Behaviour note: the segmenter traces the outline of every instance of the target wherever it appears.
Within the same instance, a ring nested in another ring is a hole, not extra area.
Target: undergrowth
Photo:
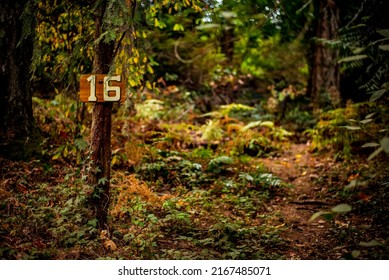
[[[0,258],[5,259],[283,259],[282,248],[286,245],[280,234],[288,229],[280,213],[270,211],[268,205],[274,198],[288,195],[290,185],[267,170],[260,161],[262,157],[275,157],[289,146],[291,137],[296,137],[298,130],[290,132],[276,123],[276,119],[257,115],[264,110],[241,104],[222,105],[209,113],[197,112],[186,100],[170,115],[171,100],[160,101],[152,99],[138,105],[138,112],[131,112],[124,106],[116,108],[113,117],[111,199],[108,231],[96,230],[97,221],[93,219],[88,198],[92,191],[86,182],[83,169],[87,158],[90,117],[90,109],[63,97],[57,97],[53,101],[34,99],[34,108],[39,125],[45,138],[40,147],[41,156],[30,162],[12,162],[1,158],[0,203]],[[336,149],[345,159],[377,132],[379,120],[373,117],[371,121],[358,117],[378,109],[361,104],[325,113],[315,126],[305,132],[312,141],[315,150]],[[342,191],[338,185],[333,195],[346,201],[356,198],[352,191]],[[310,123],[310,114],[302,114],[299,125]],[[348,129],[354,123],[366,126],[356,132]],[[289,120],[298,118],[295,111],[285,113]],[[354,175],[364,176],[362,171]],[[370,175],[369,180],[377,179]]]
[[[265,205],[273,196],[287,191],[288,185],[256,164],[257,156],[268,156],[277,150],[290,133],[271,122],[248,122],[246,113],[255,109],[250,107],[236,104],[222,107],[210,115],[196,115],[191,111],[176,122],[170,121],[161,122],[159,118],[169,119],[166,104],[153,100],[138,105],[138,113],[129,117],[124,107],[113,118],[112,151],[111,206],[109,214],[110,231],[100,231],[96,229],[97,221],[93,218],[88,199],[92,190],[87,184],[83,168],[87,159],[88,139],[90,120],[88,106],[84,109],[70,99],[58,96],[52,101],[34,98],[34,106],[38,121],[45,139],[40,146],[41,154],[40,159],[27,163],[2,160],[1,165],[6,167],[1,172],[1,235],[0,258],[5,259],[250,259],[277,259],[282,258],[274,249],[284,245],[279,233],[285,229],[280,223],[278,214],[267,212]]]

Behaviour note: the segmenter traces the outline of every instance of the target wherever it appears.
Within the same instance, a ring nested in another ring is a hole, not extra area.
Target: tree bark
[[[222,52],[226,57],[228,64],[230,64],[233,62],[234,50],[234,28],[231,26],[227,25],[222,29],[221,36],[220,45],[221,43],[221,50]]]
[[[312,43],[310,62],[310,77],[308,87],[308,92],[311,98],[314,111],[318,111],[320,109],[326,109],[338,107],[340,103],[340,94],[339,89],[340,77],[339,66],[337,62],[339,55],[339,50],[332,48],[326,44],[326,41],[338,39],[339,19],[339,9],[334,0],[320,0],[317,9],[319,14],[316,29],[316,40]]]
[[[108,210],[110,198],[110,174],[111,152],[111,124],[112,102],[106,102],[104,103],[95,103],[92,115],[91,142],[91,167],[89,177],[89,184],[94,187],[92,199],[92,203],[95,210],[95,215],[98,222],[98,228],[103,229],[108,228],[107,223]],[[107,10],[107,1],[102,1],[96,12],[95,19],[95,38],[98,42],[95,47],[95,58],[92,71],[96,74],[104,74],[109,73],[110,67],[112,63],[115,43],[114,41],[108,42],[104,42],[104,40],[98,40],[104,32],[104,20]]]
[[[29,5],[29,1],[7,1],[0,1],[0,107],[0,154],[15,159],[21,159],[29,157],[37,150],[39,137],[39,131],[34,122],[32,106],[32,93],[30,80],[30,68],[33,51],[33,46],[35,31],[35,18],[33,7]],[[31,10],[24,13],[26,7]]]

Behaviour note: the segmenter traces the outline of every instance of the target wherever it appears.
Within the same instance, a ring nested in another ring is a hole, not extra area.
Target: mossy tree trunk
[[[35,19],[34,10],[32,6],[33,1],[8,1],[0,1],[0,154],[13,159],[21,159],[28,158],[36,150],[40,133],[34,122],[32,106],[32,96],[30,68],[33,52],[33,46],[35,31]]]
[[[95,211],[95,215],[98,222],[98,227],[101,229],[107,228],[107,220],[110,197],[110,174],[111,152],[111,124],[112,102],[106,102],[104,103],[95,103],[92,116],[91,143],[91,165],[90,172],[88,176],[90,185],[94,187],[93,196],[91,200]],[[109,73],[113,58],[115,43],[114,41],[106,42],[99,37],[107,30],[104,30],[104,20],[106,16],[108,1],[101,1],[99,6],[96,10],[95,19],[95,38],[98,42],[95,46],[95,55],[93,67],[94,74],[105,74]]]

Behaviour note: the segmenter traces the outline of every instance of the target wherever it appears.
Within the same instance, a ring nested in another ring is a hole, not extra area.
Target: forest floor
[[[319,158],[308,151],[309,147],[307,144],[292,144],[289,149],[285,150],[283,154],[276,158],[269,158],[263,159],[265,166],[272,172],[287,182],[291,183],[293,186],[288,196],[282,197],[277,197],[271,204],[271,208],[281,213],[288,227],[282,236],[287,243],[287,249],[284,253],[287,259],[315,259],[319,258],[328,259],[335,258],[329,254],[329,249],[334,249],[329,245],[335,243],[327,235],[329,230],[327,222],[321,219],[310,222],[309,221],[313,214],[319,211],[326,210],[331,206],[335,206],[337,201],[328,197],[326,194],[327,188],[323,185],[318,186],[314,184],[314,180],[319,178],[318,173],[327,169],[332,164],[330,160],[323,158]],[[337,254],[339,258],[342,254]]]
[[[366,206],[373,202],[382,203],[371,195],[358,193],[357,209],[346,215],[337,215],[327,220],[320,217],[310,222],[311,216],[319,211],[327,211],[343,201],[337,193],[340,186],[345,184],[353,167],[336,161],[328,154],[316,154],[309,151],[309,144],[290,144],[289,148],[273,157],[254,159],[266,166],[266,169],[292,186],[287,190],[276,194],[265,204],[261,214],[268,215],[269,219],[267,227],[274,222],[272,215],[276,216],[276,222],[280,237],[274,244],[266,245],[268,252],[264,254],[265,258],[298,259],[337,259],[348,258],[377,259],[388,258],[388,252],[382,245],[385,241],[387,223],[376,219],[388,216],[386,211],[375,217],[377,211]],[[38,162],[25,163],[2,160],[2,169],[0,183],[3,203],[2,212],[2,234],[9,232],[3,239],[2,252],[4,258],[52,258],[51,254],[60,259],[79,258],[93,258],[92,252],[82,248],[90,246],[96,253],[95,257],[104,258],[110,256],[115,258],[126,257],[128,244],[124,242],[127,222],[125,214],[121,209],[119,214],[115,214],[119,201],[110,213],[114,218],[111,225],[124,234],[118,238],[100,236],[100,241],[83,244],[71,240],[87,235],[86,230],[78,229],[73,225],[64,226],[58,221],[61,211],[66,216],[67,210],[73,217],[82,214],[77,204],[70,208],[69,199],[50,215],[49,209],[55,209],[55,199],[52,194],[47,199],[44,193],[56,192],[52,185],[65,186],[66,174],[69,170],[51,172],[48,177]],[[134,238],[136,246],[144,246],[147,252],[148,246],[141,242],[149,242],[160,248],[151,250],[145,258],[153,258],[162,252],[169,252],[167,258],[220,258],[203,252],[208,245],[199,245],[188,237],[205,231],[213,222],[208,213],[204,215],[198,212],[199,221],[197,230],[185,222],[185,216],[176,220],[166,219],[163,226],[134,226],[139,238]],[[79,237],[71,237],[64,242],[53,229],[48,229],[45,223],[59,225],[58,230],[64,227],[62,234],[73,236],[73,230]],[[221,215],[235,217],[233,213],[228,214],[230,206],[222,200],[218,208],[226,208]],[[195,195],[187,193],[187,198],[179,198],[178,203],[184,205],[190,203],[189,196],[192,200]],[[140,183],[131,176],[125,183],[136,185]],[[142,195],[152,197],[151,191],[144,189]],[[149,215],[155,218],[160,210],[156,210]],[[104,247],[96,250],[96,244],[102,242]],[[36,189],[32,184],[40,184],[44,186]],[[44,251],[48,245],[50,253],[38,253]],[[194,205],[188,212],[196,212]],[[215,226],[211,226],[212,234],[215,234]],[[248,223],[255,224],[256,217]],[[36,201],[30,202],[31,197],[36,197]],[[171,222],[182,225],[172,226]],[[13,190],[20,194],[12,195]],[[176,213],[184,215],[185,211]],[[114,253],[110,245],[116,249]],[[359,211],[358,206],[365,211]],[[135,210],[132,215],[138,215]],[[68,226],[71,230],[64,230]],[[203,242],[199,236],[199,243]],[[122,245],[122,249],[115,248]],[[226,251],[233,250],[227,247]],[[188,232],[178,233],[183,230]],[[365,246],[360,246],[361,241]]]
[[[208,119],[176,106],[176,111],[169,108],[164,109],[159,101],[149,100],[139,112],[149,114],[132,118],[118,111],[113,120],[113,151],[111,181],[111,204],[109,214],[109,232],[98,230],[89,201],[92,192],[85,179],[87,165],[89,122],[80,127],[77,119],[70,117],[77,106],[69,106],[69,100],[55,102],[36,99],[35,109],[41,129],[47,137],[42,143],[42,155],[26,162],[0,158],[0,259],[319,259],[389,259],[387,233],[389,229],[388,180],[384,154],[380,160],[368,162],[365,154],[348,159],[340,157],[330,150],[314,150],[309,138],[291,134],[271,121],[253,121],[253,116],[247,116],[247,106],[234,104],[207,115]],[[236,110],[234,118],[224,114],[227,109],[231,111]],[[73,137],[76,130],[81,131],[84,136]]]
[[[326,212],[336,205],[344,202],[333,190],[340,189],[355,178],[355,175],[348,176],[345,174],[352,174],[356,166],[342,164],[336,161],[331,153],[327,154],[317,154],[309,152],[309,142],[305,144],[293,144],[279,156],[275,158],[263,158],[264,165],[272,172],[294,186],[286,197],[277,197],[270,204],[272,209],[281,213],[288,227],[281,235],[287,243],[286,249],[283,253],[287,259],[335,259],[360,257],[362,244],[367,244],[362,240],[371,240],[379,235],[384,237],[385,233],[381,231],[380,227],[369,213],[361,213],[345,216],[332,217],[328,220],[321,218],[310,221],[313,215],[321,211]],[[360,191],[359,195],[358,204],[369,204],[373,198]],[[369,258],[376,253],[371,248],[361,256]],[[362,241],[357,244],[355,239]]]

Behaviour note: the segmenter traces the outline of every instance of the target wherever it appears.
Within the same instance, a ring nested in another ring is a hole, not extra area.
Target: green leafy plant
[[[368,158],[369,161],[375,157],[383,151],[389,154],[389,137],[385,137],[381,138],[383,134],[387,133],[389,130],[387,129],[379,129],[379,126],[373,124],[375,113],[371,113],[366,116],[365,119],[358,121],[354,119],[348,119],[354,125],[348,126],[343,127],[351,131],[361,131],[367,135],[374,139],[380,139],[379,143],[375,142],[370,142],[366,143],[361,146],[363,148],[379,148],[372,153]]]
[[[230,167],[234,162],[234,161],[231,157],[225,156],[220,156],[218,157],[213,159],[209,162],[208,167],[208,171],[211,172],[216,173],[220,173]]]
[[[286,138],[294,134],[290,132],[281,127],[279,127],[275,126],[274,122],[270,121],[254,121],[256,122],[251,122],[244,126],[241,131],[244,132],[250,129],[253,129],[257,127],[262,127],[267,128],[270,130],[269,132],[265,131],[263,135],[274,140],[282,141],[288,139]]]
[[[378,139],[387,132],[378,121],[375,121],[377,112],[370,113],[373,110],[377,110],[374,106],[374,104],[366,103],[358,103],[347,107],[329,111],[322,114],[316,126],[312,129],[308,129],[303,133],[312,137],[313,148],[318,150],[327,149],[334,149],[343,152],[343,157],[350,157],[353,151],[358,151],[364,144],[372,142],[372,140]],[[359,115],[367,115],[364,119],[358,121]],[[378,112],[382,110],[378,108]]]
[[[199,163],[184,159],[183,157],[176,155],[170,155],[168,152],[167,157],[161,157],[156,161],[149,163],[144,163],[136,168],[136,172],[145,180],[153,182],[158,182],[159,185],[167,184],[173,187],[178,187],[182,186],[188,188],[198,187],[207,183],[209,179],[206,176],[203,171],[203,166]]]
[[[136,113],[137,111],[136,117],[140,119],[149,120],[154,120],[159,119],[164,112],[163,101],[162,101],[155,99],[148,99],[143,102],[144,103],[139,103],[135,105]]]
[[[311,217],[309,221],[311,222],[320,217],[322,217],[329,221],[333,219],[337,214],[342,214],[350,212],[352,209],[352,207],[350,205],[346,204],[338,204],[330,209],[330,211],[321,211],[314,213]]]
[[[202,135],[202,139],[210,143],[216,142],[221,140],[223,136],[224,135],[223,130],[220,125],[220,121],[218,120],[208,120],[206,124],[201,127]]]

